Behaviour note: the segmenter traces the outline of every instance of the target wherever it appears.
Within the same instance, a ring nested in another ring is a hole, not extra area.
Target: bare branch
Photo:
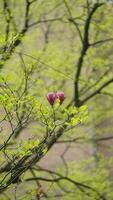
[[[102,40],[89,44],[89,45],[93,47],[94,46],[101,44],[103,44],[107,42],[113,41],[113,38],[109,38],[107,39]]]
[[[68,4],[66,0],[63,0],[69,14],[69,20],[72,24],[73,23],[76,28],[80,38],[82,44],[83,44],[83,40],[81,32],[78,25],[75,20],[74,18],[73,20],[73,17],[71,13],[71,11]]]
[[[86,85],[82,88],[80,92],[82,92],[82,95],[89,91],[91,89],[98,85],[102,80],[104,77],[105,79],[105,77],[110,71],[110,69],[107,69],[99,78],[95,83],[86,88]]]
[[[98,94],[106,87],[112,83],[113,83],[113,78],[111,78],[111,79],[107,81],[95,91],[88,96],[83,100],[80,102],[83,104],[90,99]]]
[[[58,178],[51,179],[47,178],[37,177],[36,179],[43,181],[52,182],[58,182],[62,180],[65,180],[71,183],[77,187],[81,192],[85,192],[85,191],[81,189],[87,189],[92,191],[96,193],[101,198],[99,199],[106,200],[106,198],[102,195],[95,189],[87,185],[76,181],[66,176],[64,176],[61,174],[57,172],[55,172],[51,170],[45,169],[40,167],[39,169],[35,168],[33,168],[39,171],[43,171],[48,173],[51,174],[58,176]],[[26,181],[31,181],[35,179],[33,178],[30,178],[26,179]]]
[[[103,5],[103,3],[99,4],[100,3],[95,3],[92,9],[88,15],[88,16],[85,23],[84,30],[83,44],[80,56],[78,61],[76,74],[75,76],[74,91],[74,98],[75,106],[80,106],[81,103],[79,99],[79,79],[81,72],[82,67],[84,58],[89,47],[89,32],[91,20],[93,15],[98,8]]]

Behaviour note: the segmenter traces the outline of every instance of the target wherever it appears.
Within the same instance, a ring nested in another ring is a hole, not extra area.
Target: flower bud
[[[65,92],[57,92],[56,94],[56,98],[57,98],[60,100],[60,104],[62,104],[65,98],[64,93]]]
[[[53,105],[55,102],[56,98],[56,94],[53,92],[49,92],[47,95],[47,99],[50,104]]]

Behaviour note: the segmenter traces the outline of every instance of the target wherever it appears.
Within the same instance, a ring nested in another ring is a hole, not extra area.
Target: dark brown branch
[[[53,22],[51,23],[58,21],[64,22],[65,23],[69,23],[67,22],[69,21],[73,21],[77,19],[80,19],[80,17],[70,18],[66,18],[66,19],[62,17],[58,17],[54,18],[46,19],[38,20],[36,21],[31,24],[29,24],[29,28],[31,28],[33,26],[37,25],[41,23],[48,23]],[[65,20],[69,20],[67,21]]]
[[[107,81],[94,92],[92,93],[83,100],[80,102],[83,104],[90,99],[98,94],[106,87],[112,83],[113,83],[113,78],[111,78],[111,79]]]
[[[86,85],[82,88],[80,92],[82,92],[82,95],[89,91],[91,89],[98,85],[100,82],[100,80],[101,82],[104,77],[105,79],[105,77],[110,71],[110,69],[106,70],[99,78],[100,79],[96,79],[98,80],[93,84],[86,88]]]
[[[90,186],[76,181],[66,176],[64,176],[61,174],[57,172],[50,170],[42,168],[34,168],[35,170],[47,172],[47,173],[52,174],[56,176],[58,176],[58,178],[50,179],[49,178],[37,177],[36,179],[43,181],[52,182],[58,182],[62,180],[65,180],[71,183],[77,187],[81,192],[85,191],[84,192],[86,191],[82,190],[82,188],[90,190],[93,192],[94,192],[101,198],[99,199],[105,200],[106,198],[102,195],[95,189]],[[29,178],[24,181],[32,181],[35,179],[33,178]]]
[[[4,47],[3,46],[2,56],[0,66],[1,69],[3,66],[5,61],[9,59],[14,51],[15,48],[21,43],[22,39],[22,37],[24,37],[29,28],[29,13],[31,4],[35,2],[35,1],[30,2],[29,0],[26,0],[25,13],[25,17],[24,24],[22,30],[18,31],[17,30],[18,29],[14,29],[16,30],[16,33],[15,32],[14,38],[13,38],[11,43],[7,45],[7,41],[6,43]],[[4,10],[6,10],[8,14],[8,18],[6,18],[7,25],[6,30],[6,40],[8,39],[9,29],[9,24],[11,20],[12,20],[12,21],[14,28],[16,28],[15,23],[8,5],[7,0],[4,0]]]
[[[7,0],[4,0],[4,10],[6,22],[6,29],[5,33],[6,31],[5,36],[5,41],[7,42],[9,36],[10,28],[11,14],[8,4]],[[5,52],[5,49],[4,50]]]
[[[113,98],[113,94],[108,92],[100,92],[100,94],[105,95],[106,95]]]
[[[49,197],[48,196],[42,189],[42,187],[38,179],[37,178],[35,173],[33,169],[30,169],[30,171],[35,180],[36,184],[38,188],[38,190],[42,191],[41,192],[41,195],[42,193],[45,198]],[[36,195],[36,197],[40,199],[40,192],[38,192]]]
[[[84,139],[84,143],[86,138],[84,137],[79,137],[77,138],[76,138],[68,140],[62,140],[55,142],[58,143],[76,143],[74,142],[78,143],[80,139],[80,142],[82,140],[83,141]],[[99,142],[103,141],[112,140],[113,138],[113,136],[107,136],[105,137],[95,138],[91,138],[86,140],[86,144],[89,140],[90,142],[93,141]]]
[[[63,18],[61,17],[57,17],[59,18],[54,18],[48,19],[38,20],[34,22],[31,24],[29,24],[29,28],[31,28],[31,27],[36,25],[40,23],[46,23],[50,22],[63,21]]]
[[[98,142],[104,141],[111,140],[113,139],[113,136],[107,136],[105,137],[96,138],[92,139]]]
[[[97,4],[94,4],[93,8],[92,9],[88,15],[88,16],[85,23],[84,29],[83,44],[80,56],[78,61],[76,74],[75,76],[74,91],[74,98],[75,106],[77,106],[77,107],[81,105],[81,103],[79,99],[79,79],[81,72],[82,67],[84,58],[89,47],[89,32],[91,20],[93,15],[98,8],[102,5],[104,4],[95,3]]]
[[[57,141],[56,143],[69,143],[78,142],[80,140],[86,139],[83,137],[77,137],[73,139],[61,140]]]
[[[29,22],[29,16],[30,6],[31,4],[29,0],[26,0],[26,4],[25,13],[25,17],[23,30],[20,32],[23,34],[28,30]]]
[[[69,14],[69,21],[75,25],[73,26],[75,26],[80,38],[82,44],[83,42],[83,40],[81,32],[77,23],[76,22],[74,18],[73,20],[73,17],[71,13],[71,11],[68,4],[66,0],[63,0]]]
[[[91,47],[98,45],[99,44],[103,44],[107,42],[113,41],[113,38],[109,38],[107,39],[101,40],[90,44],[90,46],[93,46]]]

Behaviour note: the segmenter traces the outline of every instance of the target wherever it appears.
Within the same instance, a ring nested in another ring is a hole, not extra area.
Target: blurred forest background
[[[96,0],[20,0],[0,0],[0,114],[0,200],[38,200],[42,199],[63,200],[113,200],[113,181],[112,177],[113,173],[113,1]],[[61,106],[57,100],[53,106],[49,104],[46,97],[49,92],[60,92],[64,92],[65,99]]]

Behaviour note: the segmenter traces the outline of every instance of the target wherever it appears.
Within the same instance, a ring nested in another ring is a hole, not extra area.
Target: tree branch
[[[113,78],[111,78],[111,79],[107,81],[95,91],[88,96],[83,100],[80,102],[83,104],[90,99],[98,94],[106,87],[110,84],[113,83]]]
[[[79,79],[81,72],[82,67],[84,58],[89,47],[89,32],[91,20],[93,15],[98,8],[102,5],[103,5],[103,3],[99,4],[100,3],[95,3],[92,9],[88,15],[87,19],[86,20],[84,28],[84,32],[83,43],[81,53],[78,61],[76,74],[75,75],[74,91],[74,98],[75,106],[77,106],[77,107],[81,105],[81,103],[79,99]]]

